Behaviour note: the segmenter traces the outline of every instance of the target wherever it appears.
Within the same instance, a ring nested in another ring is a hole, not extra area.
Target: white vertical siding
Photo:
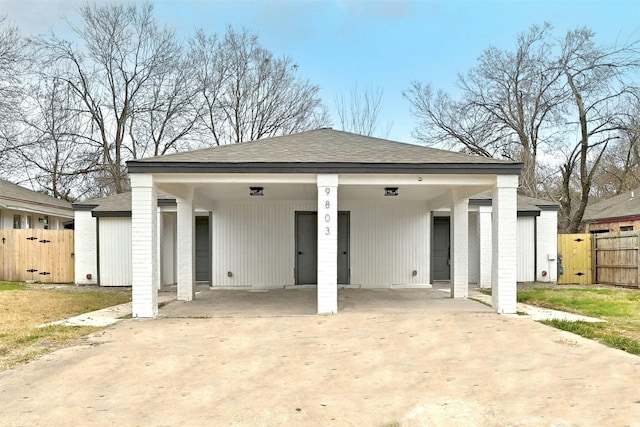
[[[212,287],[237,287],[276,288],[295,284],[294,270],[295,266],[295,211],[316,211],[317,201],[234,202],[218,202],[212,214]],[[232,276],[228,278],[228,271]]]
[[[469,212],[468,228],[469,232],[468,242],[469,246],[468,265],[468,269],[469,283],[479,284],[479,254],[480,248],[479,241],[478,218],[478,214],[475,212]]]
[[[386,287],[399,284],[429,284],[430,262],[429,245],[430,239],[429,212],[425,202],[403,202],[395,200],[384,200],[382,201],[341,201],[338,209],[350,211],[351,243],[350,251],[351,275],[351,283],[367,287]],[[415,277],[411,274],[414,270],[418,273]]]
[[[131,245],[131,218],[108,218],[104,217],[99,219],[99,226],[100,286],[131,286],[132,282]]]
[[[517,218],[517,235],[516,239],[517,245],[517,282],[528,282],[535,281],[535,261],[536,257],[535,250],[535,217],[529,216]]]
[[[316,211],[317,201],[250,202],[218,202],[213,212],[212,225],[212,274],[214,287],[235,287],[276,288],[295,284],[295,211]],[[430,255],[429,250],[430,235],[429,222],[429,213],[425,202],[402,202],[394,200],[376,201],[349,201],[339,200],[338,211],[350,211],[350,251],[351,283],[365,287],[388,287],[395,284],[429,284]],[[415,269],[417,276],[411,275]]]

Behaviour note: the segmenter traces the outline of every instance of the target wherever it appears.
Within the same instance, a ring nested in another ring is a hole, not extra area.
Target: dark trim
[[[99,218],[96,218],[96,253],[97,257],[96,268],[96,276],[97,274],[96,281],[97,285],[100,286],[101,284],[100,276],[101,276],[100,253],[100,235],[99,228],[100,222]]]
[[[72,207],[74,211],[90,211],[94,209],[100,205],[98,204],[72,204]]]
[[[169,206],[173,207],[177,206],[177,204],[176,199],[158,199],[158,204],[157,202],[158,207],[164,207]]]
[[[131,217],[132,215],[131,211],[92,211],[92,217],[98,218],[103,217]]]
[[[535,205],[542,211],[556,211],[556,212],[560,210],[560,206],[558,205]]]
[[[484,174],[507,175],[519,175],[522,168],[522,163],[508,163],[504,164],[486,163],[340,163],[336,162],[318,163],[304,163],[282,162],[265,163],[255,162],[234,163],[220,162],[205,162],[197,163],[193,162],[127,161],[128,173],[274,173],[323,173],[338,174],[343,173],[400,174],[414,173],[421,174]]]
[[[640,220],[640,215],[634,215],[622,216],[616,217],[612,217],[593,219],[583,220],[583,222],[594,224],[605,224],[621,222],[628,221],[633,221]]]
[[[540,216],[540,211],[538,210],[524,210],[522,211],[517,211],[517,217],[535,217]]]
[[[492,206],[492,199],[469,199],[469,206]]]

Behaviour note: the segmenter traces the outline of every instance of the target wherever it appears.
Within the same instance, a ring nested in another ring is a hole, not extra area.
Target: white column
[[[155,317],[158,311],[157,298],[156,275],[159,274],[158,269],[156,252],[157,238],[157,203],[156,190],[153,180],[153,174],[130,174],[132,193],[132,313],[132,317]]]
[[[479,249],[479,274],[478,283],[480,288],[487,289],[491,288],[492,266],[492,210],[491,206],[479,206],[478,209],[477,222]]]
[[[517,281],[516,231],[517,223],[517,196],[516,192],[518,181],[518,176],[497,176],[492,199],[492,233],[493,237],[492,246],[493,250],[492,269],[492,301],[494,309],[499,313],[516,313]]]
[[[193,188],[185,196],[176,198],[177,206],[177,300],[190,301],[194,299],[195,295],[195,227],[195,220],[193,200]]]
[[[468,298],[468,253],[469,249],[468,244],[468,198],[461,199],[457,197],[454,190],[451,217],[451,250],[452,270],[451,293],[451,298]]]
[[[338,199],[337,195],[338,189],[338,175],[318,175],[317,179],[318,195],[318,221],[317,280],[317,296],[318,314],[324,314],[337,313],[337,249]]]

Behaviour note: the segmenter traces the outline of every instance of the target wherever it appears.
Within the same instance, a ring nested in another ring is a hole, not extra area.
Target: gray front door
[[[300,285],[309,284],[317,284],[317,212],[296,212],[295,226],[296,240],[296,284]],[[349,239],[350,224],[349,219],[349,212],[338,212],[338,246],[337,273],[338,283],[343,284],[349,284],[349,268],[350,264],[349,259],[350,254]]]
[[[337,278],[338,284],[350,284],[350,279],[349,268],[350,264],[349,259],[350,250],[349,245],[350,241],[349,237],[350,229],[350,219],[349,212],[338,212],[338,243]]]
[[[450,280],[450,217],[433,217],[432,250],[432,280]]]
[[[296,212],[296,231],[296,284],[300,285],[309,284],[317,284],[317,212]]]
[[[211,264],[210,245],[209,216],[197,216],[195,219],[195,269],[196,281],[206,282],[210,281]]]

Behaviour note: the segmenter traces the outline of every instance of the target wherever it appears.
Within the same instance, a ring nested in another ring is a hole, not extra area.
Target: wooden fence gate
[[[592,234],[558,234],[558,252],[562,258],[557,260],[562,263],[563,271],[558,277],[557,284],[592,284]]]
[[[0,231],[0,280],[15,281],[33,280],[48,283],[74,283],[74,235],[72,230],[9,229]]]
[[[640,285],[640,233],[631,231],[632,232],[623,232],[595,234],[595,258],[596,283],[605,284],[628,285]]]

